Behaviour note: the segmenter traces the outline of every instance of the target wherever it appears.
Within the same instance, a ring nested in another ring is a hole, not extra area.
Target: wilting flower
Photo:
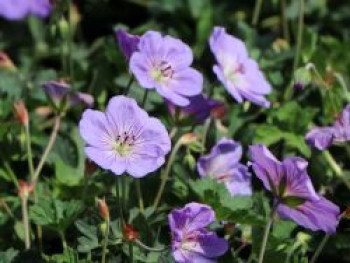
[[[77,92],[71,91],[69,84],[64,81],[50,81],[45,83],[41,86],[56,108],[60,108],[62,105],[62,103],[66,103],[65,106],[69,107],[74,106],[80,104],[84,104],[89,107],[93,107],[94,100],[92,96],[88,94],[80,92]]]
[[[263,182],[265,188],[272,192],[275,198],[275,203],[278,215],[282,218],[288,218],[305,227],[314,231],[321,230],[330,234],[335,232],[338,224],[338,218],[340,214],[339,207],[316,193],[307,172],[308,162],[302,158],[296,157],[291,157],[285,158],[282,162],[278,161],[266,147],[262,145],[254,145],[250,147],[250,153],[253,169],[258,178]]]
[[[205,156],[200,157],[197,163],[197,169],[201,177],[209,176],[215,179],[219,182],[224,183],[231,195],[251,195],[252,191],[251,182],[251,175],[248,171],[248,168],[244,165],[239,162],[242,156],[242,149],[241,144],[230,139],[223,138],[214,146],[209,154]]]
[[[159,32],[149,31],[141,37],[138,47],[138,50],[133,53],[130,60],[130,69],[142,87],[146,89],[151,89],[155,88],[158,93],[166,99],[179,106],[186,106],[190,104],[188,97],[200,94],[202,89],[203,79],[202,75],[196,70],[190,67],[193,60],[192,50],[183,42],[170,36],[162,36]]]
[[[179,116],[178,117],[180,122],[185,123],[193,124],[193,122],[200,124],[204,122],[210,115],[213,110],[222,106],[223,104],[216,100],[207,98],[205,95],[201,94],[189,98],[190,104],[187,106],[178,108],[178,112]],[[177,106],[170,102],[166,100],[169,111],[173,117],[176,115]]]
[[[109,102],[105,112],[98,111],[89,109],[84,112],[79,125],[81,135],[86,143],[85,151],[88,157],[103,169],[111,170],[115,175],[121,175],[125,172],[136,178],[142,177],[156,170],[164,163],[166,154],[170,151],[171,145],[170,139],[166,129],[162,123],[156,118],[149,117],[147,113],[138,106],[135,100],[122,96],[115,96]]]
[[[242,41],[226,33],[225,29],[221,27],[215,27],[209,41],[210,47],[216,59],[217,63],[213,68],[213,70],[220,81],[237,102],[242,103],[244,98],[260,106],[269,107],[270,103],[263,97],[271,92],[271,87],[260,70],[258,65],[254,60],[249,57],[246,47]]]
[[[206,230],[207,226],[215,221],[215,214],[211,207],[197,203],[190,203],[181,209],[173,209],[168,216],[169,224],[172,235],[172,251],[176,262],[183,263],[205,263],[216,262],[216,258],[224,254],[228,248],[228,244],[226,240],[217,236],[216,233]]]
[[[24,126],[28,126],[29,120],[28,110],[27,109],[23,101],[21,100],[20,100],[14,103],[15,116],[16,118],[20,123],[20,124]]]
[[[50,13],[52,9],[52,5],[51,5],[49,0],[0,0],[0,17],[3,17],[9,20],[20,20],[30,15],[33,15],[38,17],[43,18],[47,17]]]
[[[350,140],[350,104],[348,104],[338,117],[333,125],[334,126],[318,127],[314,128],[306,134],[305,139],[307,143],[311,146],[316,148],[322,150],[326,149],[335,143],[343,143]]]
[[[140,36],[127,33],[124,29],[118,29],[115,31],[117,40],[120,48],[123,54],[126,58],[128,60],[129,60],[132,54],[138,49],[138,45],[140,40]]]

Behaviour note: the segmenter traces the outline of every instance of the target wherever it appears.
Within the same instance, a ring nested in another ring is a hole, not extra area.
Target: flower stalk
[[[325,150],[327,151],[323,151],[322,153],[325,159],[330,166],[331,168],[334,172],[336,176],[340,179],[341,179],[348,189],[350,189],[350,183],[344,176],[343,170],[342,169],[337,163],[329,151]]]
[[[29,222],[28,211],[28,196],[23,195],[22,197],[21,195],[21,199],[22,217],[22,222],[24,227],[25,241],[25,248],[26,250],[30,249],[31,245],[30,232]]]
[[[259,20],[260,15],[261,11],[261,7],[262,7],[263,0],[256,0],[254,10],[252,21],[252,25],[255,26],[256,26]]]
[[[110,228],[110,219],[109,217],[105,220],[106,224],[106,227],[104,235],[103,245],[102,252],[101,263],[105,263],[106,262],[106,258],[107,250],[108,240]]]
[[[317,248],[313,256],[310,261],[310,263],[316,263],[318,258],[320,255],[324,247],[329,239],[330,235],[328,234],[324,236],[324,237]]]
[[[264,258],[265,253],[268,240],[268,239],[273,222],[276,214],[277,205],[275,205],[271,211],[267,224],[266,224],[263,238],[262,243],[259,254],[258,263],[262,263]]]

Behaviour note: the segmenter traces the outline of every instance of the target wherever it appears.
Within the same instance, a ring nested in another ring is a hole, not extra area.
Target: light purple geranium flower
[[[270,107],[270,102],[263,96],[271,93],[271,87],[260,70],[258,64],[254,60],[249,57],[246,47],[242,41],[226,33],[225,29],[221,27],[215,27],[209,41],[210,47],[216,59],[217,63],[213,68],[213,70],[220,81],[237,102],[242,103],[244,98],[262,107]]]
[[[239,162],[242,156],[242,148],[240,143],[234,141],[234,140],[223,138],[213,147],[210,153],[206,156],[200,157],[197,163],[197,169],[201,177],[209,176],[215,178],[219,182],[224,183],[232,196],[241,195],[252,195],[251,179],[251,175],[248,171],[248,168],[244,165]]]
[[[49,0],[0,0],[0,17],[4,17],[5,19],[12,20],[21,20],[30,15],[32,15],[42,18],[46,17],[51,13],[52,7]]]
[[[263,182],[265,188],[272,192],[275,198],[275,205],[277,205],[277,212],[280,217],[293,220],[298,224],[314,231],[321,230],[329,234],[335,233],[340,214],[339,207],[316,193],[307,172],[308,162],[302,158],[296,157],[291,157],[285,158],[282,162],[278,161],[266,147],[262,145],[254,145],[250,147],[250,153],[253,169],[258,178]]]
[[[170,139],[166,129],[162,123],[157,119],[149,116],[145,111],[138,106],[135,100],[122,96],[115,96],[109,102],[105,112],[93,110],[86,110],[83,115],[79,125],[81,135],[86,143],[85,152],[88,157],[103,169],[110,170],[117,175],[121,175],[125,172],[134,177],[139,178],[144,176],[156,170],[164,163],[166,154],[170,151],[171,145]]]
[[[189,98],[190,104],[187,106],[178,108],[179,110],[179,117],[180,121],[194,120],[196,124],[200,124],[204,122],[210,115],[213,109],[224,106],[222,105],[224,104],[216,100],[207,98],[205,95],[201,94]],[[175,116],[176,112],[177,106],[170,102],[171,101],[166,101],[169,110],[171,115]]]
[[[189,97],[200,94],[202,90],[203,78],[201,74],[196,70],[190,67],[193,60],[192,50],[184,43],[180,40],[169,36],[162,36],[159,32],[147,31],[141,38],[138,46],[138,50],[133,53],[130,60],[130,67],[131,71],[135,76],[141,86],[146,89],[151,89],[155,88],[158,93],[166,99],[179,106],[187,106],[190,102]]]
[[[45,91],[46,95],[50,98],[54,105],[58,108],[62,106],[62,103],[66,103],[65,106],[69,107],[74,106],[80,104],[84,104],[89,107],[92,107],[94,103],[94,99],[91,95],[86,93],[78,92],[71,91],[70,85],[64,81],[59,80],[61,81],[49,81],[45,83],[41,86],[44,91]]]
[[[169,224],[172,235],[172,251],[176,262],[181,263],[216,263],[216,258],[224,254],[228,248],[228,243],[225,239],[217,237],[216,233],[206,230],[207,226],[215,221],[215,214],[211,207],[201,204],[195,202],[187,204],[183,209],[173,209],[168,216]]]
[[[116,32],[116,37],[120,48],[123,54],[126,58],[128,60],[129,60],[132,54],[138,49],[138,45],[140,40],[140,36],[130,34],[123,29],[116,29],[115,34]]]
[[[350,140],[350,104],[348,104],[338,117],[333,126],[319,127],[315,127],[310,131],[306,134],[305,139],[308,144],[309,145],[320,150],[325,150],[333,144],[339,143],[343,143]]]

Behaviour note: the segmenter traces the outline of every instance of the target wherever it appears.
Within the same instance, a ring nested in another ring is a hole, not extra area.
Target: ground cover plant
[[[308,262],[350,262],[350,169],[349,165],[350,115],[350,28],[350,5],[347,1],[307,0],[262,0],[236,1],[218,0],[85,0],[0,0],[0,262],[56,262],[60,263],[119,262],[178,262],[182,263],[231,262],[285,263]]]

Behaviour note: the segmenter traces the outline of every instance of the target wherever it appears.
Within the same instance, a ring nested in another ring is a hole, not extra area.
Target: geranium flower
[[[254,145],[250,147],[250,153],[253,169],[258,178],[263,182],[265,188],[273,193],[275,199],[275,203],[278,215],[282,218],[290,219],[294,221],[298,224],[314,231],[321,230],[329,234],[336,232],[336,228],[338,224],[338,220],[340,213],[339,207],[318,194],[315,191],[311,181],[307,173],[308,162],[302,158],[296,157],[291,157],[285,158],[282,162],[278,161],[266,147],[262,145]]]
[[[193,123],[193,120],[197,124],[202,124],[211,114],[212,110],[223,106],[223,103],[216,100],[207,98],[205,95],[201,94],[189,98],[190,104],[184,107],[178,107],[179,113],[179,117],[180,121],[184,121],[184,122],[188,121],[188,123]],[[169,111],[171,115],[175,116],[177,108],[174,104],[169,101],[166,101]]]
[[[242,103],[244,98],[260,106],[269,107],[270,102],[265,99],[264,95],[271,93],[271,87],[260,70],[258,64],[252,59],[248,55],[247,49],[242,41],[226,33],[225,29],[221,27],[215,27],[209,41],[210,47],[216,59],[217,63],[213,68],[213,70],[220,81],[237,102]]]
[[[123,54],[126,58],[128,60],[129,60],[131,56],[138,48],[138,44],[140,40],[140,36],[130,34],[125,31],[126,30],[120,29],[118,29],[115,31],[117,40],[120,48]]]
[[[135,76],[141,86],[146,89],[151,89],[155,88],[158,93],[166,99],[179,106],[187,106],[190,102],[188,97],[200,94],[202,90],[203,78],[201,74],[196,70],[190,67],[193,60],[192,50],[183,42],[170,36],[162,36],[159,32],[149,31],[141,37],[138,47],[138,50],[133,53],[130,60],[130,67],[131,71]]]
[[[308,144],[309,145],[319,150],[325,150],[333,144],[340,144],[346,142],[350,140],[350,105],[349,103],[339,115],[335,122],[332,126],[320,127],[315,127],[310,131],[306,134],[305,139]]]
[[[244,165],[239,162],[242,156],[242,149],[241,144],[230,139],[223,138],[214,146],[209,154],[205,156],[200,157],[197,163],[197,169],[201,177],[205,177],[208,176],[212,177],[218,181],[224,183],[232,196],[239,195],[251,195],[252,191],[251,182],[251,175],[248,171],[248,168]]]
[[[58,108],[62,106],[62,103],[66,103],[65,106],[69,107],[74,106],[80,104],[84,104],[88,106],[88,107],[92,107],[94,103],[94,99],[91,95],[86,93],[78,92],[71,91],[70,85],[64,81],[48,81],[41,86],[44,91],[45,91],[46,95],[50,98],[54,105]]]
[[[156,170],[164,163],[166,154],[170,151],[171,145],[170,139],[166,129],[162,123],[157,119],[149,116],[145,111],[138,106],[135,100],[122,96],[115,96],[109,102],[105,112],[98,111],[89,109],[84,112],[79,124],[80,131],[82,138],[86,141],[85,151],[86,155],[94,162],[102,168],[111,171],[117,175],[121,175],[125,173],[137,178],[142,177]]]
[[[172,251],[176,262],[181,263],[212,263],[216,262],[216,258],[224,254],[228,248],[228,243],[225,239],[217,237],[216,233],[206,230],[207,226],[215,221],[215,213],[209,206],[193,202],[188,204],[184,208],[178,209],[173,209],[168,216],[169,224],[172,235]]]
[[[30,15],[33,15],[42,18],[46,17],[51,13],[52,7],[49,0],[0,0],[0,16],[6,19],[11,20],[21,20]]]

